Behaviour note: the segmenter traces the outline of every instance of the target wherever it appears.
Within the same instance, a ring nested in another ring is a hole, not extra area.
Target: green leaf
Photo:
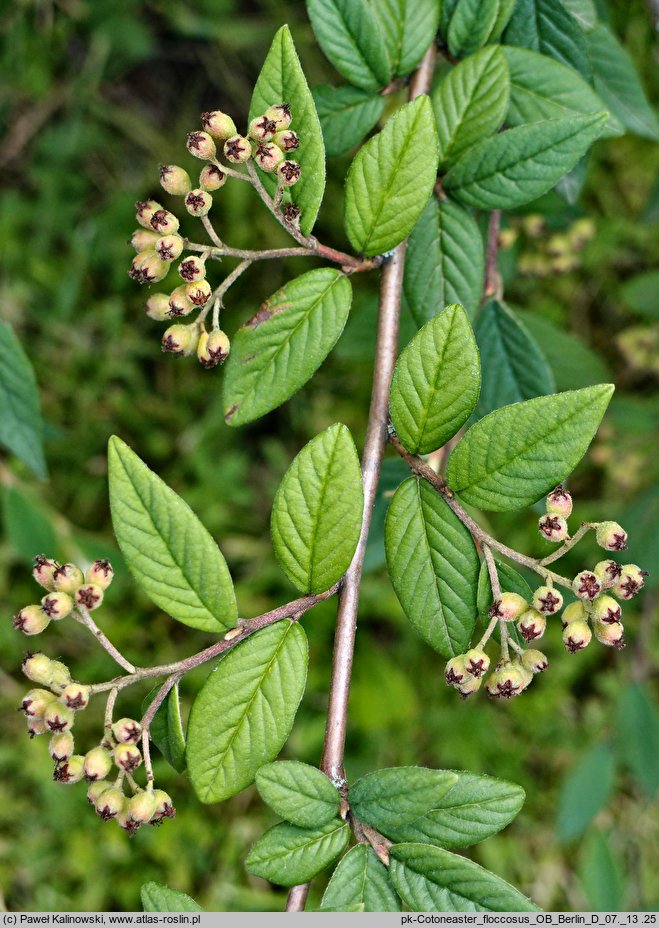
[[[151,723],[150,730],[151,739],[166,760],[177,772],[182,773],[186,769],[185,746],[185,735],[182,722],[178,684],[174,684],[166,699],[157,711]],[[160,683],[147,696],[143,705],[144,712],[160,689]]]
[[[454,57],[465,57],[476,51],[488,42],[493,42],[497,40],[510,19],[516,0],[458,0],[451,17],[447,35],[449,50]]]
[[[615,758],[610,746],[601,742],[587,752],[565,778],[560,791],[556,824],[556,829],[559,840],[566,842],[576,839],[584,833],[592,820],[607,803],[613,791],[615,771]]]
[[[386,124],[383,130],[367,142],[358,153],[351,165],[346,182],[345,205],[345,225],[349,240],[355,249],[368,256],[377,255],[388,251],[405,239],[418,220],[432,192],[436,180],[437,164],[437,138],[430,100],[424,95],[403,106]]]
[[[482,209],[511,209],[530,202],[548,191],[565,174],[572,169],[601,133],[607,119],[606,113],[545,120],[514,128],[478,143],[469,148],[449,171],[444,180],[444,188],[463,203]]]
[[[289,27],[285,25],[280,28],[275,36],[254,89],[249,112],[249,120],[255,118],[272,105],[287,101],[291,107],[293,126],[299,134],[299,145],[294,154],[294,159],[301,165],[301,177],[297,184],[288,190],[286,197],[301,209],[300,230],[305,236],[310,233],[314,225],[323,197],[325,186],[325,155],[322,131],[312,95],[301,67]],[[261,177],[272,194],[276,188],[276,180],[272,176],[261,173]]]
[[[409,620],[426,642],[445,658],[450,658],[467,650],[476,619],[476,592],[480,562],[472,537],[438,493],[424,481],[411,477],[398,488],[391,502],[385,526],[385,540],[388,569],[396,594]]]
[[[625,128],[639,136],[655,141],[659,139],[659,122],[655,113],[649,102],[638,76],[633,62],[625,49],[606,25],[600,23],[594,30],[588,33],[586,38],[593,74],[595,90],[611,112]]]
[[[484,271],[484,252],[482,239],[478,226],[469,210],[448,199],[441,202],[432,196],[409,237],[404,272],[404,297],[419,328],[449,304],[458,303],[464,307],[470,319],[474,318],[481,299]]]
[[[148,912],[199,912],[204,910],[187,894],[172,889],[165,885],[151,881],[144,884],[141,889],[141,899],[143,911]]]
[[[231,353],[226,365],[223,397],[226,422],[231,425],[243,425],[269,412],[287,400],[310,379],[328,355],[343,331],[350,307],[352,291],[350,280],[338,270],[320,267],[291,280],[264,302],[254,317],[239,329],[232,341]]]
[[[568,476],[583,456],[596,432],[614,389],[613,385],[603,384],[587,388],[534,399],[504,407],[491,413],[471,427],[452,452],[448,460],[447,475],[449,486],[469,504],[486,510],[505,511],[522,508],[535,502]]]
[[[421,767],[410,766],[383,769],[367,774],[356,781],[349,791],[350,806],[358,819],[376,828],[387,837],[399,826],[413,822],[436,806],[457,781],[457,775],[452,772]]]
[[[219,802],[234,795],[253,783],[258,769],[275,758],[288,738],[305,688],[308,658],[308,646],[304,631],[298,624],[284,620],[255,633],[228,653],[210,675],[195,699],[189,718],[186,755],[191,781],[199,799],[206,803]]]
[[[376,7],[384,36],[393,76],[403,76],[408,74],[418,65],[429,46],[434,41],[439,19],[439,0],[380,0]]]
[[[248,871],[269,881],[284,886],[290,886],[306,882],[328,866],[343,852],[350,839],[350,825],[337,817],[322,827],[311,829],[300,828],[288,823],[281,823],[268,830],[253,846],[245,862]]]
[[[659,302],[656,297],[659,287],[659,270],[652,270],[635,276],[624,282],[620,291],[623,301],[637,314],[650,320],[659,320]]]
[[[2,489],[2,500],[3,520],[6,538],[25,563],[31,564],[36,554],[45,553],[49,556],[54,555],[56,547],[56,538],[49,516],[31,497],[14,487],[7,486]]]
[[[204,631],[215,632],[234,626],[237,620],[237,607],[231,578],[225,561],[216,543],[186,503],[171,489],[117,436],[111,436],[108,448],[110,503],[115,536],[128,566],[139,585],[155,604],[181,623]]]
[[[307,0],[307,11],[319,45],[330,62],[352,84],[365,90],[376,91],[388,84],[391,76],[391,68],[379,19],[369,0]]]
[[[0,408],[2,412],[0,419],[0,444],[17,456],[38,478],[48,477],[43,448],[43,425],[40,409],[37,383],[32,366],[10,324],[0,320]]]
[[[336,157],[344,154],[360,143],[377,123],[381,116],[385,105],[385,97],[347,85],[337,88],[326,85],[320,85],[313,88],[313,95],[321,125],[328,157]]]
[[[361,470],[356,448],[346,425],[336,424],[312,439],[297,456],[284,476],[276,495],[272,511],[271,532],[275,554],[286,575],[299,590],[306,593],[319,593],[328,589],[341,578],[349,566],[360,536],[363,510],[363,494]]]
[[[518,0],[512,17],[504,34],[504,42],[509,45],[520,46],[543,53],[571,67],[589,79],[590,73],[586,36],[574,17],[559,0]]]
[[[610,849],[611,841],[597,830],[592,830],[581,849],[578,873],[580,883],[590,909],[595,912],[615,912],[621,909],[625,893],[625,888],[622,874],[614,859]]]
[[[508,126],[517,126],[546,119],[551,119],[600,112],[607,107],[587,81],[575,70],[550,57],[528,49],[509,46],[502,49],[510,73],[510,105],[506,119]],[[602,136],[614,136],[624,133],[623,125],[615,118],[610,115]]]
[[[554,378],[545,357],[534,339],[521,322],[507,306],[497,301],[490,301],[479,315],[475,329],[476,340],[480,351],[482,374],[482,385],[475,416],[479,419],[488,413],[502,406],[550,393],[555,390]]]
[[[297,826],[311,828],[322,826],[338,816],[340,797],[338,791],[326,775],[316,768],[306,764],[294,761],[280,761],[261,767],[256,776],[256,786],[262,798],[280,817]]]
[[[583,343],[576,334],[566,332],[543,317],[526,312],[519,317],[536,341],[542,344],[542,350],[552,370],[557,389],[562,390],[577,389],[610,379],[610,371],[604,360],[594,350]]]
[[[630,684],[622,693],[619,699],[617,709],[617,744],[620,760],[630,771],[639,785],[651,800],[659,787],[659,767],[656,762],[659,755],[659,715],[647,688],[640,684]]]
[[[525,794],[522,788],[512,783],[490,777],[458,771],[456,782],[431,810],[410,823],[397,822],[392,825],[386,835],[395,842],[412,842],[427,843],[449,849],[466,847],[480,842],[500,831],[518,814],[524,802]]]
[[[491,46],[469,56],[452,68],[434,90],[432,96],[440,150],[440,164],[454,161],[469,146],[498,130],[504,121],[508,107],[510,86],[506,61],[501,48],[497,46]]]
[[[577,21],[581,28],[586,31],[589,31],[597,26],[598,16],[594,0],[562,0],[563,5]]]
[[[540,911],[533,903],[512,886],[495,875],[469,860],[442,849],[419,843],[399,844],[391,848],[390,877],[399,895],[412,911],[423,912],[493,912]]]
[[[400,355],[395,367],[390,390],[391,417],[395,430],[406,449],[412,453],[429,453],[441,447],[456,434],[472,413],[477,402],[480,388],[480,360],[473,331],[463,308],[456,304],[448,307],[423,326]]]
[[[401,908],[400,902],[389,879],[387,868],[380,862],[372,848],[364,844],[359,844],[349,850],[338,864],[325,891],[322,902],[323,910],[348,911],[354,906],[360,906],[362,911],[373,912],[399,912]]]

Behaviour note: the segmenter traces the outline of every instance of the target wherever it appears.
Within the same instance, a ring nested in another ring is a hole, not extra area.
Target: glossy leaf
[[[615,768],[615,758],[609,744],[601,743],[590,749],[577,763],[564,779],[559,798],[556,828],[559,839],[564,842],[574,840],[583,834],[592,820],[607,803],[613,791]]]
[[[356,250],[368,256],[380,254],[390,250],[407,237],[423,212],[435,184],[437,167],[437,137],[429,97],[421,96],[411,103],[405,104],[386,124],[383,130],[367,142],[358,153],[350,168],[346,182],[345,201],[345,225],[350,242]]]
[[[577,389],[610,379],[611,373],[603,358],[591,348],[582,342],[575,333],[565,331],[543,317],[526,312],[519,318],[537,342],[542,343],[542,350],[551,368],[558,391]]]
[[[389,574],[399,600],[409,620],[425,641],[446,659],[466,651],[476,620],[476,592],[480,562],[471,535],[436,491],[424,481],[411,477],[398,488],[391,502],[385,526],[385,541]]]
[[[109,440],[108,454],[110,501],[114,533],[125,560],[139,585],[155,604],[181,623],[204,631],[215,632],[234,626],[237,619],[237,607],[231,578],[225,561],[216,543],[186,503],[171,489],[116,435]]]
[[[234,795],[252,783],[258,770],[276,757],[289,736],[306,683],[308,648],[305,633],[298,624],[284,620],[255,633],[228,653],[210,675],[196,697],[189,718],[186,755],[191,781],[199,799],[204,803],[219,802]]]
[[[271,530],[274,549],[279,562],[290,581],[303,593],[319,593],[328,589],[341,578],[349,566],[355,551],[361,530],[363,507],[362,477],[358,455],[349,431],[345,425],[336,424],[311,440],[296,457],[284,477],[277,492],[272,511]]]
[[[587,388],[534,399],[504,407],[491,413],[471,427],[452,452],[448,461],[447,476],[449,486],[469,504],[486,510],[505,511],[522,508],[535,502],[568,476],[582,458],[596,432],[614,389],[612,385],[604,384]]]
[[[141,901],[144,912],[200,912],[204,910],[188,895],[162,884],[151,881],[142,885],[141,892]]]
[[[331,351],[343,331],[350,307],[352,290],[350,282],[340,271],[330,268],[320,268],[306,273],[290,281],[264,302],[254,317],[239,329],[232,341],[231,351],[226,366],[223,397],[226,422],[231,425],[241,425],[253,421],[285,402],[310,379]]]
[[[299,136],[299,146],[294,153],[294,159],[301,165],[301,177],[297,184],[288,190],[287,197],[301,209],[300,230],[307,236],[313,228],[322,201],[325,187],[325,155],[322,131],[312,95],[302,69],[289,28],[285,25],[280,28],[275,36],[254,89],[249,112],[250,120],[260,115],[269,107],[277,103],[288,102],[291,107],[293,126]],[[273,176],[260,173],[264,183],[272,195],[276,188],[276,181]]]
[[[343,155],[361,142],[377,123],[384,109],[386,97],[348,85],[336,88],[326,85],[320,85],[313,88],[313,95],[319,117],[328,156],[333,157]]]
[[[349,798],[351,807],[358,819],[374,827],[388,837],[398,826],[411,823],[437,805],[457,781],[457,775],[451,771],[435,770],[423,767],[408,766],[378,770],[361,777],[350,789]]]
[[[288,823],[281,823],[268,830],[255,844],[246,859],[245,864],[249,873],[283,886],[290,886],[306,882],[328,866],[341,854],[349,842],[350,834],[350,825],[337,817],[322,827],[311,829],[299,828]]]
[[[482,209],[510,209],[530,202],[548,191],[565,174],[572,169],[603,130],[607,117],[605,113],[545,120],[514,128],[473,145],[449,171],[444,180],[445,189],[463,203]]]
[[[480,384],[480,362],[474,334],[463,308],[454,303],[423,326],[400,355],[395,367],[390,392],[390,406],[393,425],[402,443],[409,452],[425,454],[440,448],[453,437],[470,416],[478,399]]]
[[[390,877],[399,895],[412,911],[423,912],[495,912],[538,911],[537,907],[516,889],[489,871],[469,860],[442,849],[420,843],[396,844],[391,849]]]
[[[441,202],[432,196],[417,224],[409,236],[404,273],[404,297],[417,325],[421,327],[449,304],[458,303],[464,307],[470,319],[474,317],[481,300],[484,270],[484,252],[482,239],[478,226],[469,210],[448,199]]]
[[[440,163],[451,163],[469,146],[498,130],[504,121],[508,108],[510,87],[506,59],[501,48],[497,46],[490,46],[466,58],[449,71],[433,92],[432,97],[440,149]]]
[[[432,809],[413,822],[394,822],[386,836],[397,842],[413,842],[426,843],[449,849],[461,848],[476,844],[495,834],[508,825],[521,809],[525,798],[524,790],[515,784],[490,777],[458,771],[456,782],[440,800],[434,804]]]
[[[352,84],[365,90],[376,91],[388,84],[391,76],[391,67],[378,15],[369,0],[307,0],[307,9],[314,33],[323,52],[338,71]]]
[[[503,39],[506,44],[528,48],[545,54],[571,67],[588,79],[590,74],[586,37],[578,22],[560,0],[518,0]]]
[[[354,910],[353,906],[360,906],[360,911],[375,912],[400,912],[401,905],[388,875],[388,870],[378,859],[372,848],[365,844],[359,844],[349,850],[337,865],[325,891],[322,902],[322,910],[349,911]]]
[[[2,508],[2,517],[6,539],[26,564],[31,566],[36,552],[47,552],[54,555],[56,551],[56,536],[48,514],[32,496],[15,487],[5,486],[1,490]]]
[[[17,456],[37,477],[46,478],[47,469],[43,448],[43,425],[40,408],[37,383],[32,366],[10,324],[0,320],[0,408],[2,412],[0,419],[0,444]]]
[[[328,778],[319,770],[309,765],[294,761],[279,761],[260,768],[256,776],[256,786],[262,798],[280,817],[293,824],[302,827],[319,827],[336,818],[339,811],[339,792]]]
[[[170,691],[166,699],[156,712],[150,727],[150,733],[151,739],[166,760],[177,772],[181,773],[186,769],[185,746],[185,735],[182,722],[179,692],[179,687],[176,683]],[[147,697],[143,706],[143,712],[147,709],[160,688],[159,683]]]
[[[476,51],[488,42],[493,42],[497,40],[510,19],[516,0],[458,0],[450,20],[447,33],[449,52],[456,57],[465,57]]]
[[[434,41],[439,19],[439,0],[380,0],[375,7],[382,29],[393,75],[402,76],[409,74],[417,65],[430,45]]]
[[[479,315],[475,330],[481,360],[482,384],[475,415],[479,419],[499,407],[553,392],[555,388],[552,372],[538,344],[514,313],[505,305],[496,301],[490,301]]]

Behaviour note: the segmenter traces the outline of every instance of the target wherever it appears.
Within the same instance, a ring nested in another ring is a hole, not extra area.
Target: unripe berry
[[[58,782],[68,785],[72,785],[81,781],[84,775],[84,760],[83,756],[74,754],[64,762],[56,765],[54,770],[53,779]]]
[[[462,684],[468,682],[471,678],[471,674],[466,671],[466,664],[465,655],[459,655],[449,660],[446,665],[444,675],[446,683],[451,686],[457,687]]]
[[[149,230],[152,230],[150,222],[155,212],[162,209],[161,204],[154,200],[149,200],[147,201],[139,201],[135,204],[136,212],[136,219],[140,226]]]
[[[270,120],[274,121],[278,131],[286,129],[290,126],[292,119],[291,108],[289,103],[281,103],[273,106],[267,109],[264,116]]]
[[[546,618],[537,610],[532,608],[523,613],[518,622],[517,627],[520,633],[526,642],[529,642],[539,638],[544,634],[546,627]]]
[[[518,658],[513,664],[514,668],[519,671],[521,679],[521,691],[524,691],[530,684],[533,680],[534,674],[530,669],[526,668],[522,661]]]
[[[164,352],[172,353],[177,357],[188,356],[194,352],[198,341],[198,327],[195,325],[188,325],[176,324],[169,327],[163,335],[161,345]]]
[[[206,274],[205,264],[205,260],[197,256],[190,256],[180,263],[178,268],[178,272],[181,278],[187,282],[194,282],[205,278]]]
[[[106,791],[111,788],[111,784],[106,780],[97,780],[90,783],[90,784],[87,790],[87,798],[89,803],[94,806],[102,794]]]
[[[51,674],[52,672],[51,686],[60,691],[70,683],[72,679],[70,671],[67,665],[59,661],[51,661]]]
[[[554,614],[559,611],[563,603],[563,598],[561,592],[555,589],[547,586],[541,586],[535,590],[532,602],[533,608],[545,616]]]
[[[579,573],[574,579],[572,584],[572,588],[575,594],[579,599],[592,601],[601,592],[602,586],[597,576],[591,571],[586,570]]]
[[[177,232],[179,227],[179,221],[175,215],[166,209],[160,209],[153,214],[150,220],[151,227],[161,236],[171,235]]]
[[[45,614],[52,620],[60,620],[68,616],[72,611],[74,604],[72,597],[68,593],[58,592],[54,592],[46,595],[41,601],[41,606]]]
[[[127,807],[127,812],[130,817],[137,826],[148,823],[152,819],[157,807],[157,802],[152,791],[140,791],[128,800]]]
[[[490,676],[486,684],[486,688],[489,695],[495,699],[509,699],[519,694],[528,683],[526,676],[522,671],[520,667],[508,662],[498,667]]]
[[[160,183],[169,194],[176,196],[184,195],[190,190],[191,184],[189,175],[184,169],[176,165],[168,165],[160,164],[159,169]]]
[[[284,161],[284,154],[277,146],[270,142],[267,142],[259,144],[254,153],[254,159],[261,170],[268,173],[272,172]]]
[[[621,551],[626,549],[627,545],[627,534],[623,528],[617,523],[612,521],[605,521],[598,525],[596,531],[596,538],[598,545],[607,550],[614,551]]]
[[[219,111],[208,111],[201,114],[201,121],[204,130],[215,138],[222,141],[236,134],[236,127],[230,116],[223,112]]]
[[[46,706],[43,716],[45,722],[49,730],[54,733],[70,731],[74,723],[74,711],[54,700]]]
[[[82,571],[76,565],[69,563],[65,563],[58,567],[54,573],[54,588],[58,591],[73,595],[78,587],[83,583],[84,579]]]
[[[168,318],[170,309],[169,302],[169,295],[160,293],[158,294],[152,294],[146,301],[145,309],[147,316],[157,321],[163,321]]]
[[[140,739],[142,732],[140,723],[133,719],[127,718],[122,718],[113,724],[112,731],[114,737],[116,741],[122,744],[136,744]]]
[[[277,167],[277,173],[280,180],[285,186],[292,186],[297,183],[301,175],[301,169],[299,163],[289,160],[285,160]]]
[[[517,620],[523,612],[528,609],[528,604],[524,598],[520,595],[512,592],[503,592],[500,598],[494,601],[488,613],[490,618],[497,617],[509,622]]]
[[[486,652],[479,648],[475,648],[467,651],[464,656],[465,660],[465,671],[475,677],[481,677],[488,671],[490,664],[490,660]]]
[[[573,506],[571,494],[564,489],[563,485],[559,485],[546,497],[546,509],[548,514],[555,515],[566,519],[571,515]]]
[[[197,349],[198,359],[203,366],[208,369],[212,368],[225,361],[229,354],[230,350],[230,342],[228,336],[221,330],[214,330],[209,334],[204,332],[200,337]]]
[[[187,316],[193,309],[193,305],[188,298],[186,294],[186,285],[183,284],[173,290],[168,301],[168,311],[166,315],[172,318],[175,318]]]
[[[88,751],[84,758],[84,775],[87,782],[92,782],[96,780],[103,780],[108,774],[112,767],[112,755],[104,748],[99,746]]]
[[[455,687],[464,701],[479,690],[482,684],[483,677],[472,676],[460,684]]]
[[[74,738],[69,731],[52,735],[49,744],[49,753],[51,758],[57,763],[61,763],[69,759],[74,754]]]
[[[50,616],[46,614],[40,605],[29,605],[20,610],[13,618],[12,624],[14,629],[22,631],[25,635],[33,635],[41,633],[48,625],[50,621]]]
[[[32,689],[26,694],[22,701],[21,707],[26,716],[34,718],[39,717],[43,717],[47,708],[56,702],[56,698],[51,692],[41,689]]]
[[[130,238],[130,243],[136,252],[139,253],[153,250],[159,238],[158,233],[151,230],[141,229],[137,229]]]
[[[55,589],[54,584],[54,573],[58,566],[55,560],[48,558],[43,555],[39,555],[34,558],[34,566],[32,575],[37,583],[48,591],[52,591]]]
[[[60,695],[61,702],[68,708],[74,711],[85,709],[88,706],[90,698],[90,687],[79,683],[70,683],[65,687]]]
[[[106,559],[96,559],[90,566],[85,573],[85,582],[94,584],[103,590],[107,589],[112,582],[114,575],[114,571],[110,562]]]
[[[77,606],[80,606],[92,611],[100,607],[103,601],[104,596],[103,589],[94,583],[87,583],[78,588],[75,595],[75,602]]]
[[[594,600],[590,609],[590,615],[595,621],[607,624],[612,624],[620,621],[621,617],[621,608],[614,598],[608,595],[600,595]]]
[[[187,298],[193,306],[201,307],[207,303],[212,293],[212,287],[206,279],[199,280],[185,285],[185,292]]]
[[[645,579],[648,575],[648,572],[640,569],[637,565],[631,564],[622,566],[620,574],[612,588],[612,592],[619,598],[623,600],[628,600],[634,597],[645,585]]]
[[[163,279],[166,275],[169,269],[169,263],[163,261],[156,255],[155,251],[146,251],[140,253],[134,258],[128,271],[129,277],[141,285],[154,283]]]
[[[571,622],[580,621],[585,621],[588,616],[587,610],[582,602],[577,600],[566,607],[561,617],[563,628]]]
[[[603,589],[608,589],[614,586],[622,571],[622,567],[614,560],[608,559],[597,563],[593,569],[594,572],[600,582]]]
[[[551,514],[547,514],[539,519],[538,524],[538,528],[541,535],[547,540],[551,542],[556,543],[563,541],[568,537],[568,526],[565,518]]]
[[[25,676],[30,680],[43,686],[50,686],[52,679],[51,659],[42,653],[28,653],[25,656],[22,663],[22,670]]]
[[[593,631],[597,641],[606,646],[614,647],[621,650],[625,647],[624,628],[621,622],[610,624],[595,622],[593,624]]]
[[[226,182],[227,174],[214,164],[207,164],[202,170],[199,177],[199,186],[202,190],[209,191],[214,191],[221,188]]]
[[[176,233],[172,233],[158,238],[154,246],[155,252],[159,259],[165,262],[171,262],[180,256],[183,250],[184,241],[182,237]]]
[[[285,152],[289,152],[295,150],[299,147],[299,137],[294,131],[290,130],[278,131],[273,140],[274,143]]]
[[[267,142],[271,140],[278,128],[276,122],[262,115],[253,120],[250,124],[249,129],[249,136],[258,142]]]
[[[545,655],[538,650],[533,649],[529,649],[524,651],[521,657],[522,666],[528,671],[534,674],[544,672],[548,666],[548,661]]]
[[[114,818],[123,812],[126,804],[126,799],[122,791],[113,787],[103,790],[94,803],[95,808],[98,814],[103,821],[108,821]]]
[[[30,739],[40,735],[46,734],[49,730],[42,718],[34,717],[28,717],[27,722],[27,732]]]
[[[194,131],[188,134],[186,142],[186,147],[190,154],[202,160],[210,160],[214,158],[216,154],[216,145],[211,136],[208,132],[198,131]]]
[[[236,134],[226,140],[223,148],[225,156],[231,163],[243,163],[249,161],[252,155],[252,150],[248,139],[240,135]]]
[[[142,757],[138,748],[133,744],[127,744],[123,743],[117,745],[114,750],[114,761],[118,768],[130,773],[137,769],[142,764]]]
[[[562,638],[566,649],[569,653],[574,653],[583,649],[589,644],[592,638],[592,633],[586,621],[579,620],[568,623],[563,630]]]
[[[160,823],[165,817],[172,818],[176,816],[176,810],[170,796],[162,790],[156,789],[152,792],[156,803],[155,810],[149,824],[155,825]]]
[[[189,192],[186,196],[184,201],[187,212],[191,215],[197,217],[202,217],[208,214],[213,204],[213,200],[211,195],[200,187]]]

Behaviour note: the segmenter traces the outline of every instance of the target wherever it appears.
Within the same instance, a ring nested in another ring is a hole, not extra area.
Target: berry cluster
[[[219,145],[226,161],[237,166],[252,162],[265,172],[276,174],[278,186],[275,202],[279,205],[284,189],[298,182],[301,172],[300,165],[288,156],[299,147],[299,137],[290,127],[292,119],[290,106],[285,103],[272,106],[251,122],[246,136],[238,134],[232,118],[219,110],[201,114],[202,129],[187,134],[187,149],[190,154],[206,163],[200,172],[198,188],[193,188],[188,172],[176,165],[160,165],[160,183],[169,194],[183,197],[187,213],[205,221],[213,203],[212,193],[224,185],[228,177],[240,173],[219,160]],[[184,256],[177,267],[183,283],[168,294],[156,293],[147,298],[146,315],[158,321],[179,319],[199,310],[198,318],[191,324],[176,322],[164,332],[161,343],[164,351],[181,358],[195,353],[203,367],[211,368],[223,363],[229,353],[230,343],[227,336],[218,326],[223,286],[214,291],[206,278],[206,261],[214,248],[210,247],[201,253]],[[179,219],[154,199],[136,203],[136,218],[140,228],[133,233],[131,242],[137,253],[129,271],[130,277],[142,284],[152,284],[165,278],[172,262],[180,258],[189,244],[179,233]],[[287,221],[295,225],[299,222],[299,209],[289,203],[281,212]],[[205,319],[212,305],[214,309],[211,332],[205,330]]]
[[[85,573],[72,563],[61,564],[40,554],[35,559],[33,578],[48,592],[41,600],[40,604],[29,605],[20,610],[13,618],[13,627],[28,635],[40,634],[52,620],[57,621],[70,615],[76,607],[93,611],[102,604],[105,590],[113,580],[113,569],[108,560],[95,560]]]
[[[548,661],[543,653],[532,648],[523,648],[512,639],[507,630],[507,624],[515,622],[520,636],[528,644],[542,637],[545,631],[548,617],[558,614],[563,606],[563,595],[555,586],[550,571],[546,571],[546,583],[535,589],[530,603],[522,596],[513,592],[503,592],[495,599],[489,611],[490,624],[486,633],[476,647],[449,660],[445,669],[445,680],[465,698],[479,690],[491,661],[483,647],[498,624],[502,638],[502,657],[484,685],[488,693],[494,699],[509,698],[518,695],[527,688],[535,675],[547,669]],[[621,649],[625,646],[621,607],[615,598],[628,601],[642,589],[647,572],[633,564],[621,565],[610,558],[597,563],[592,570],[582,570],[571,582],[570,588],[576,599],[565,608],[562,614],[563,642],[567,651],[572,654],[584,649],[594,637],[602,644]],[[547,513],[539,519],[539,530],[543,537],[554,542],[563,542],[567,551],[590,528],[595,529],[598,545],[608,551],[623,551],[627,545],[627,535],[620,525],[611,521],[584,525],[571,541],[568,531],[567,519],[572,511],[572,496],[560,485],[546,499]],[[510,660],[508,647],[515,651],[515,656]]]

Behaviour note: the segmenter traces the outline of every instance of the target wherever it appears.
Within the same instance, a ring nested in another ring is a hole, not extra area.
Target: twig
[[[224,243],[222,242],[213,226],[211,221],[207,215],[200,218],[202,223],[214,245],[220,249],[224,248]]]
[[[133,664],[128,661],[110,641],[107,637],[96,624],[87,610],[85,606],[77,606],[73,614],[74,619],[89,629],[109,655],[125,670],[131,673],[135,672],[135,668]]]
[[[117,687],[110,690],[106,704],[104,715],[104,728],[107,733],[112,727],[112,723],[114,707],[119,691]]]
[[[494,601],[500,599],[501,595],[501,589],[497,570],[494,558],[491,549],[486,543],[482,546],[488,572]]]
[[[596,528],[596,524],[592,523],[584,522],[573,536],[565,541],[560,547],[551,554],[540,560],[540,564],[544,566],[550,564],[559,559],[578,543],[585,534],[592,529]]]
[[[142,736],[142,751],[146,774],[147,783],[147,787],[151,787],[154,779],[153,771],[150,753],[150,726],[158,710],[182,675],[174,673],[170,675],[162,685],[159,691],[149,705],[141,720]]]
[[[497,261],[499,242],[499,235],[501,215],[501,210],[493,210],[490,215],[488,227],[485,273],[483,291],[483,303],[494,297],[500,296],[500,281],[497,266]]]

